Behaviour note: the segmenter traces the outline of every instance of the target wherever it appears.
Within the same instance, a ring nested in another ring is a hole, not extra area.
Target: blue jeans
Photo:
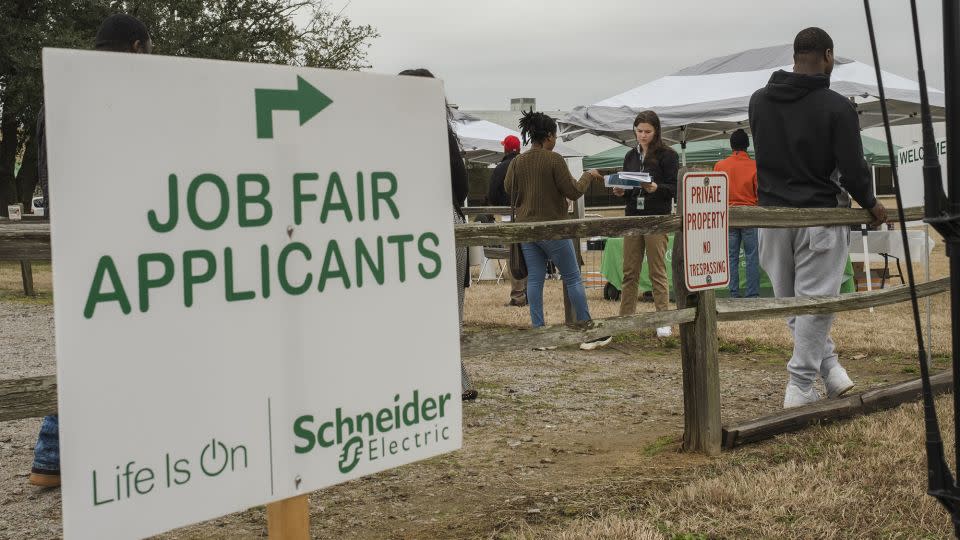
[[[534,242],[522,243],[521,247],[528,270],[527,295],[532,324],[534,328],[545,326],[543,308],[543,291],[546,273],[547,259],[552,260],[560,272],[578,321],[587,321],[591,319],[588,309],[585,292],[572,240],[543,240]]]
[[[730,271],[729,289],[731,298],[741,297],[740,291],[739,258],[742,245],[745,258],[747,298],[754,298],[759,297],[759,257],[757,228],[730,228],[728,234],[728,248]]]
[[[44,416],[35,449],[35,456],[33,464],[33,468],[59,472],[60,468],[60,452],[58,415]]]

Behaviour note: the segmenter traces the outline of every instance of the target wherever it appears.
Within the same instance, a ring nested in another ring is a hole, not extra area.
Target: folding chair
[[[496,260],[499,267],[499,271],[496,282],[499,286],[506,267],[502,261],[509,259],[509,249],[502,247],[489,247],[485,246],[483,249],[483,254],[485,259],[476,280],[477,284],[478,283],[491,260]]]
[[[884,265],[881,277],[881,282],[880,289],[884,288],[886,280],[897,277],[901,280],[901,284],[905,284],[905,283],[899,257],[888,253],[879,253],[883,257]],[[896,274],[890,274],[889,268],[890,260],[894,258],[898,273]]]

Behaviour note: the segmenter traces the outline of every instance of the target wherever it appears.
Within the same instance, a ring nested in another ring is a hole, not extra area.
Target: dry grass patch
[[[23,290],[22,283],[21,267],[19,262],[0,262],[0,290],[14,293],[18,291],[21,295]],[[39,291],[50,291],[52,288],[52,275],[50,262],[32,262],[34,282],[35,288]]]
[[[645,522],[633,519],[618,517],[608,517],[594,521],[586,520],[579,520],[564,530],[557,531],[549,537],[558,540],[580,540],[584,539],[599,540],[661,540],[665,537],[658,529]],[[543,537],[530,528],[515,533],[516,540],[531,540]]]
[[[780,437],[770,442],[721,455],[713,464],[690,472],[690,482],[649,496],[634,515],[618,514],[594,521],[581,521],[553,527],[523,528],[516,532],[518,538],[631,538],[631,533],[651,538],[943,538],[951,536],[950,519],[936,500],[926,495],[926,467],[921,405],[917,402],[887,412]],[[943,426],[952,426],[952,397],[946,396],[937,400]],[[952,448],[952,430],[944,429],[946,448]]]
[[[52,277],[51,266],[49,262],[32,262],[34,285],[36,296],[28,297],[24,295],[20,262],[0,262],[0,300],[24,303],[37,303],[48,304],[52,302]]]

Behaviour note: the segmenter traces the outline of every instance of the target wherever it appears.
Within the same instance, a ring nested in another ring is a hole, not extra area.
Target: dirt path
[[[574,349],[543,352],[532,351],[466,360],[479,386],[481,398],[465,406],[465,439],[462,451],[341,485],[311,496],[313,537],[324,538],[486,538],[527,523],[535,525],[638,508],[645,495],[679,486],[693,475],[709,474],[710,460],[676,452],[682,431],[681,377],[677,341],[635,336],[617,341],[607,349],[585,353]],[[25,484],[39,419],[0,423],[0,538],[46,538],[60,535],[59,491],[41,491]],[[787,351],[759,348],[745,350],[724,344],[721,355],[721,388],[724,421],[753,417],[778,409],[782,395]],[[53,373],[52,310],[44,305],[0,302],[0,378]],[[265,536],[265,513],[261,507],[169,533],[164,538],[237,538]],[[863,387],[913,377],[913,362],[842,351],[845,363]]]

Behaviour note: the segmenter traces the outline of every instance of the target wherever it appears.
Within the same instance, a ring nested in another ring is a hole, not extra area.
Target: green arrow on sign
[[[290,110],[299,112],[301,126],[332,103],[331,99],[299,76],[297,76],[297,90],[271,89],[255,89],[255,100],[257,131],[257,137],[261,139],[268,139],[273,138],[273,111],[282,110]]]

